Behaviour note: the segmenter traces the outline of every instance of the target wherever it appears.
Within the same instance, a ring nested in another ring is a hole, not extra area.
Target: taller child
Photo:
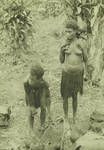
[[[85,39],[79,34],[79,29],[77,24],[76,21],[69,21],[66,25],[66,33],[67,37],[66,40],[66,44],[61,47],[60,54],[60,61],[62,65],[62,70],[61,87],[61,95],[63,99],[63,107],[65,116],[65,120],[68,121],[68,98],[71,97],[72,97],[73,118],[73,120],[74,124],[76,119],[77,105],[77,98],[78,92],[81,94],[83,94],[83,84],[84,68],[86,67],[87,61],[87,43]]]

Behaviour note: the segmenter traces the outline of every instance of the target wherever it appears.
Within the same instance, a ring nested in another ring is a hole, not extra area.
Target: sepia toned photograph
[[[0,150],[104,150],[104,0],[0,0]]]

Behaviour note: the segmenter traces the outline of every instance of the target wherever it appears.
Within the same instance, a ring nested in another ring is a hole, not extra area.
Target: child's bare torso
[[[69,45],[66,45],[65,50],[65,60],[63,64],[62,65],[63,70],[66,72],[75,71],[80,70],[78,71],[83,70],[84,66],[83,57],[83,51],[81,46],[80,41],[77,40],[76,42],[76,40],[74,41]]]

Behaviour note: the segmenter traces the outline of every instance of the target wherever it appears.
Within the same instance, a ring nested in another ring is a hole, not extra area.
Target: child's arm
[[[41,96],[41,106],[43,106],[43,108],[46,103],[46,100],[47,98],[49,102],[47,102],[48,103],[52,103],[50,101],[50,95],[49,86],[47,82],[44,82],[44,87],[42,87]],[[47,105],[48,105],[49,104],[47,104]]]
[[[59,58],[61,63],[64,63],[65,59],[65,49],[66,51],[65,46],[67,45],[65,45],[61,47],[60,54]]]
[[[24,82],[25,97],[26,104],[28,107],[29,102],[29,98],[30,90],[29,83],[28,82]]]
[[[85,72],[84,70],[85,74],[84,72],[84,78],[87,79],[88,70],[87,72],[88,66],[88,53],[89,49],[87,48],[89,48],[86,42],[85,41],[82,51],[83,55],[83,59],[85,67]]]

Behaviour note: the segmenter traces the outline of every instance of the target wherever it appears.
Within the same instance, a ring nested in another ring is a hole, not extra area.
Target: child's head
[[[65,27],[66,37],[67,38],[73,38],[73,36],[75,36],[78,31],[78,27],[77,22],[76,20],[70,20],[66,21]]]
[[[69,32],[74,32],[78,30],[78,25],[76,20],[68,20],[65,25],[65,31],[71,33]]]
[[[32,65],[30,70],[30,74],[32,78],[38,79],[42,78],[42,77],[44,74],[44,69],[39,65],[41,64],[36,64]]]

